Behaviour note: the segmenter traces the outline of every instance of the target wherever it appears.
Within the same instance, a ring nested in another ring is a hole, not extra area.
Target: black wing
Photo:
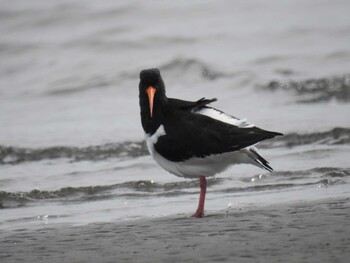
[[[216,120],[207,116],[190,112],[197,107],[203,107],[211,101],[202,99],[196,102],[186,102],[178,100],[174,101],[172,100],[169,104],[166,110],[167,111],[166,118],[162,119],[166,135],[159,137],[155,147],[157,152],[170,161],[183,161],[193,157],[202,157],[214,154],[236,151],[266,139],[272,138],[281,134],[264,130],[257,127],[242,128]]]

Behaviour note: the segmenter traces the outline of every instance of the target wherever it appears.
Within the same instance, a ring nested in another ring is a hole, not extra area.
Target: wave
[[[275,137],[274,139],[262,142],[259,145],[260,148],[283,147],[293,147],[303,145],[315,144],[330,145],[341,145],[350,143],[350,128],[343,128],[337,127],[329,131],[312,133],[305,134],[291,133],[285,135],[280,137]]]
[[[21,207],[39,202],[81,202],[105,199],[122,198],[137,198],[166,197],[183,195],[188,194],[198,194],[198,180],[185,180],[180,182],[160,183],[142,180],[144,181],[133,181],[117,184],[80,187],[67,187],[52,191],[46,191],[35,189],[28,192],[10,192],[0,191],[0,209]],[[304,186],[331,186],[335,184],[343,183],[344,178],[350,176],[350,168],[321,167],[303,171],[286,171],[276,172],[271,176],[264,176],[260,174],[248,179],[246,178],[241,179],[246,185],[242,187],[229,187],[211,191],[214,192],[238,193],[276,190]],[[207,178],[209,188],[220,184],[221,186],[225,185],[225,181],[233,179],[227,178]],[[273,178],[272,182],[268,177]]]
[[[67,158],[77,161],[84,160],[90,160],[94,161],[108,159],[108,158],[129,157],[139,157],[148,154],[146,146],[144,142],[132,142],[129,141],[121,143],[113,143],[101,145],[84,147],[84,148],[64,146],[59,146],[35,149],[31,148],[26,148],[6,146],[0,146],[0,164],[16,164],[27,161],[37,161],[46,159]]]
[[[233,78],[243,76],[250,78],[255,74],[249,71],[227,72],[217,70],[210,66],[206,63],[197,59],[193,59],[189,58],[185,59],[181,58],[176,58],[164,64],[159,67],[161,71],[167,74],[173,74],[179,76],[189,75],[189,79],[194,76],[198,76],[203,79],[211,81],[216,80],[222,78]]]
[[[245,187],[236,187],[230,188],[223,190],[226,192],[245,192],[254,191],[277,190],[288,188],[298,187],[303,186],[315,186],[319,187],[324,186],[330,186],[344,183],[345,177],[350,177],[350,168],[322,167],[319,167],[307,170],[291,171],[277,171],[270,174],[269,173],[261,174],[256,175],[250,178],[243,178],[242,181],[247,182],[253,182],[257,184],[253,185],[249,185]]]
[[[228,77],[231,75],[227,73],[220,72],[211,68],[205,63],[199,60],[193,59],[182,59],[178,58],[173,60],[172,60],[160,66],[160,70],[169,74],[173,73],[178,75],[181,76],[186,73],[187,74],[191,73],[191,74],[195,73],[199,74],[201,78],[208,80],[214,80],[219,78]]]
[[[157,66],[164,75],[171,75],[176,80],[180,75],[183,79],[194,80],[202,79],[208,81],[212,81],[223,78],[229,78],[242,77],[250,79],[255,75],[249,71],[225,72],[217,69],[200,60],[191,58],[176,58]],[[120,86],[120,82],[125,81],[134,81],[139,79],[139,70],[134,70],[124,71],[114,76],[105,76],[99,75],[93,76],[87,79],[78,79],[70,78],[62,79],[52,83],[49,91],[45,91],[44,96],[69,96],[73,94],[77,94],[90,91],[90,90],[115,88],[116,86]]]
[[[198,185],[197,180],[176,182],[162,184],[149,181],[142,180],[140,181],[132,181],[118,184],[97,186],[75,187],[66,187],[52,191],[48,191],[35,189],[28,192],[10,192],[0,191],[0,208],[10,208],[24,206],[30,202],[43,201],[81,202],[85,201],[115,198],[119,197],[136,198],[140,198],[152,196],[170,196],[184,194],[186,189],[195,188],[197,191]],[[210,178],[208,181],[208,185],[212,185],[221,181],[220,179],[214,178]]]
[[[300,81],[271,81],[266,85],[264,87],[265,89],[274,91],[279,90],[291,91],[295,93],[299,96],[298,102],[304,103],[327,102],[331,100],[336,100],[342,102],[350,102],[350,74],[339,76],[332,76],[327,78],[311,79],[304,80]]]
[[[211,81],[216,80],[222,78],[231,78],[243,76],[251,77],[255,74],[249,71],[229,72],[225,72],[217,69],[200,60],[192,58],[175,58],[158,66],[162,74],[167,75],[173,75],[175,79],[181,76],[182,78],[193,79],[198,79],[198,78]],[[135,71],[131,72],[124,72],[119,75],[119,79],[138,79],[139,71]]]

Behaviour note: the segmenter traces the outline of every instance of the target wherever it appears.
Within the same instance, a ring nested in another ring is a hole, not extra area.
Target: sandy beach
[[[342,199],[311,202],[302,202],[276,205],[210,213],[205,218],[196,219],[183,215],[118,223],[96,223],[83,226],[72,226],[64,225],[53,227],[49,226],[34,230],[19,230],[1,234],[1,249],[0,256],[1,262],[181,262],[348,262],[350,255],[350,198]]]

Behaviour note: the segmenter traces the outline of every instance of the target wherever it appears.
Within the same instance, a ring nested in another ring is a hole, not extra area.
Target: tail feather
[[[253,147],[249,148],[249,151],[254,155],[252,156],[254,159],[259,165],[260,166],[270,172],[274,171],[272,170],[274,169],[270,166],[268,161],[264,159],[261,155],[258,154],[256,150]]]

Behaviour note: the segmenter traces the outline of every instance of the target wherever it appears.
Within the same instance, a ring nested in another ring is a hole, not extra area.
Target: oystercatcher
[[[261,129],[245,121],[226,114],[208,105],[217,100],[203,98],[193,102],[166,97],[165,86],[159,70],[155,68],[140,71],[139,96],[140,109],[142,126],[145,133],[148,150],[158,164],[167,171],[178,176],[188,178],[199,178],[200,186],[200,195],[198,207],[193,217],[204,217],[204,206],[206,190],[206,177],[212,176],[223,171],[233,164],[248,163],[270,171],[274,170],[265,159],[259,155],[254,146],[259,142],[282,134]]]

